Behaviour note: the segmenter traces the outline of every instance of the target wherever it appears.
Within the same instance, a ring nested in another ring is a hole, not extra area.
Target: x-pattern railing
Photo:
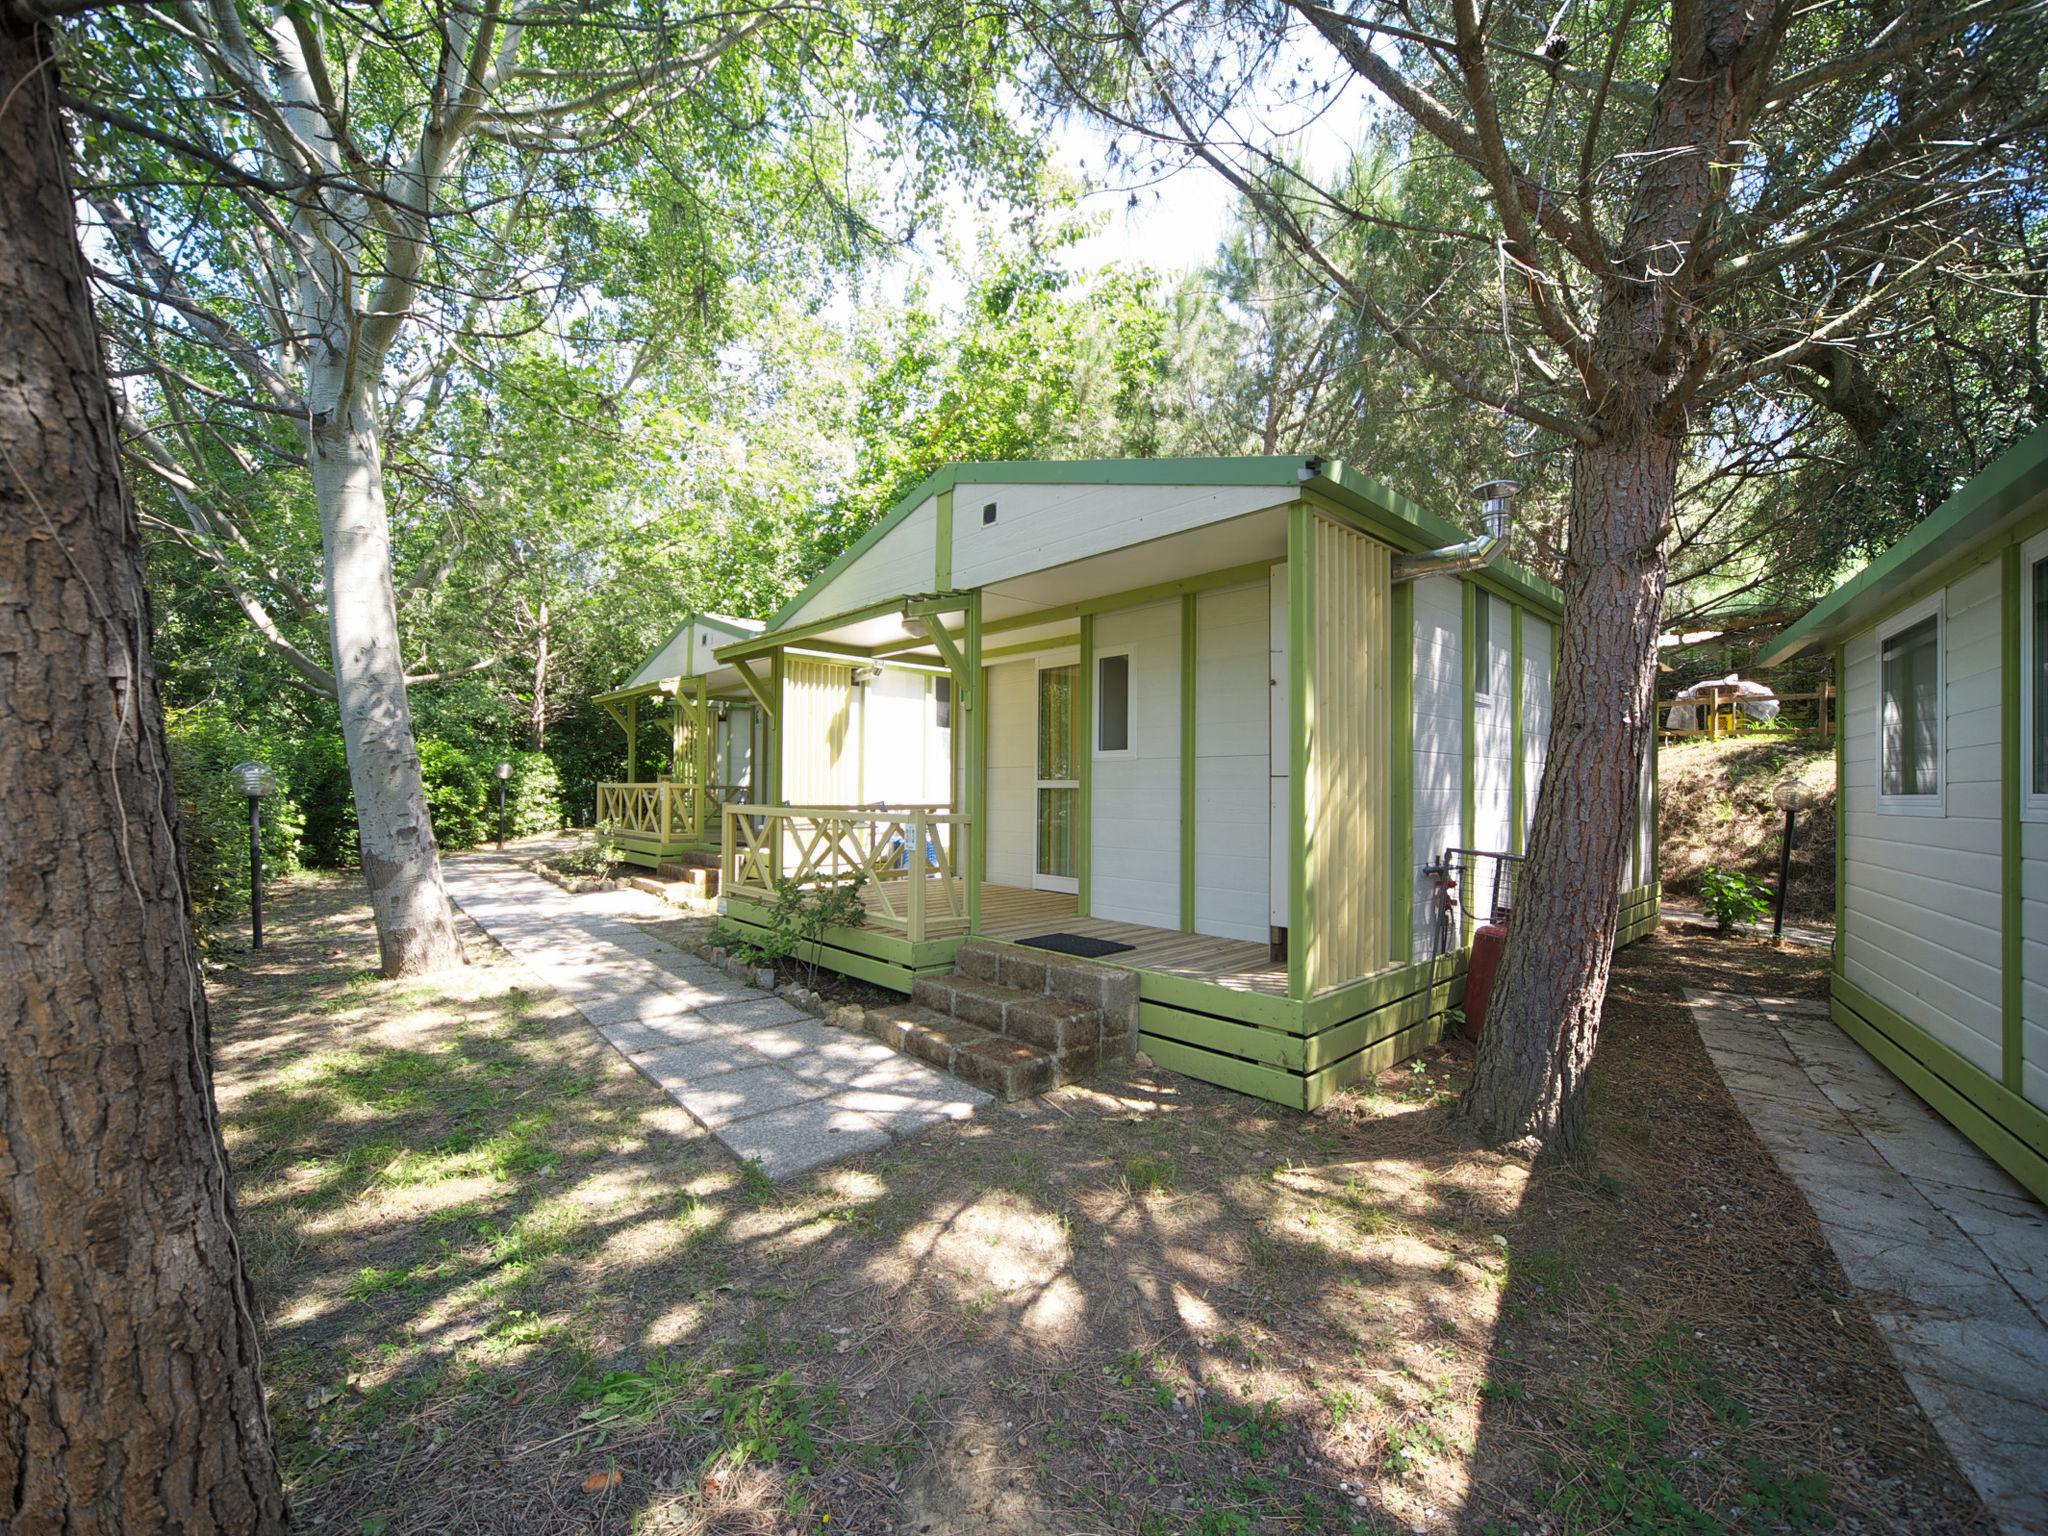
[[[803,888],[860,882],[870,924],[921,940],[938,927],[957,928],[965,919],[964,888],[956,873],[955,854],[968,819],[934,807],[777,806],[740,804],[724,807],[722,893],[763,901],[773,901],[778,885],[793,883]]]
[[[663,781],[656,783],[605,782],[598,785],[597,816],[600,823],[611,822],[619,831],[658,839],[662,842],[693,839],[697,834],[696,799],[693,785]]]

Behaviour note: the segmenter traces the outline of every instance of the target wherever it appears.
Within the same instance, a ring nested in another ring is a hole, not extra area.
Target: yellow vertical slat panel
[[[1375,540],[1318,516],[1313,533],[1314,626],[1308,685],[1314,731],[1307,760],[1307,871],[1313,927],[1307,950],[1308,989],[1312,994],[1378,971],[1394,956],[1395,938],[1389,931],[1391,904],[1385,886],[1385,845],[1392,807],[1385,802],[1394,777],[1386,758],[1391,746],[1390,548]]]
[[[805,657],[785,656],[782,734],[784,757],[783,787],[784,803],[795,805],[852,805],[860,802],[860,744],[854,716],[854,690],[850,666]]]

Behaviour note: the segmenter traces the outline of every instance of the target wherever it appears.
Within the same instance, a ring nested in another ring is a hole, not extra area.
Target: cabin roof
[[[1329,499],[1403,552],[1439,548],[1466,538],[1467,531],[1343,462],[1320,456],[1284,455],[1209,458],[970,462],[944,465],[896,501],[854,544],[770,618],[760,641],[767,642],[806,610],[808,605],[926,502],[957,487],[979,485],[1272,487],[1291,501],[1304,492]],[[1505,560],[1490,569],[1489,575],[1537,606],[1555,612],[1562,604],[1557,588]],[[801,627],[809,630],[833,616],[808,615]],[[732,652],[750,654],[763,646],[737,641]],[[1048,552],[1047,567],[1061,563],[1057,552]]]
[[[1892,546],[1818,602],[1758,656],[1758,666],[1775,666],[1813,647],[1831,645],[1878,622],[1916,591],[1945,584],[1974,564],[1983,552],[2010,536],[2024,520],[2048,508],[2048,425],[2040,426],[1972,478]]]
[[[629,694],[656,691],[662,684],[683,676],[696,675],[688,660],[689,638],[693,629],[702,628],[720,637],[720,644],[738,641],[761,633],[764,621],[693,611],[687,613],[676,629],[638,665],[625,681],[598,697],[605,699],[621,698]]]

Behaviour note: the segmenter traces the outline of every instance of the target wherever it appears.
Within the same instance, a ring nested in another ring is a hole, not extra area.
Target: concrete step
[[[924,1006],[913,1004],[869,1008],[866,1013],[866,1031],[887,1045],[948,1072],[1007,1101],[1043,1092],[1059,1082],[1058,1063],[1053,1052],[995,1033]]]
[[[1132,970],[1031,948],[983,940],[964,941],[954,956],[957,976],[1022,992],[1045,994],[1099,1010],[1106,1033],[1113,1036],[1120,1031],[1135,1035],[1139,995],[1139,977]]]
[[[1049,1050],[1066,1051],[1097,1046],[1102,1036],[1102,1015],[1093,1007],[1039,991],[1026,991],[957,974],[919,978],[914,985],[913,1001],[936,1012]]]

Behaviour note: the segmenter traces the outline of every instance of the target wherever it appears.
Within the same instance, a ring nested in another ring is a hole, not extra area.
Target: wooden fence
[[[1746,696],[1733,689],[1710,688],[1691,698],[1660,698],[1656,704],[1657,731],[1661,739],[1717,739],[1727,736],[1755,733],[1776,734],[1815,734],[1825,742],[1838,726],[1839,692],[1825,681],[1818,690],[1807,692],[1772,692],[1782,708],[1778,719],[1768,724],[1752,721],[1737,707]],[[1815,707],[1815,718],[1812,724],[1785,721],[1782,705],[1811,702]],[[1696,726],[1684,730],[1667,726],[1672,709],[1691,710]]]
[[[969,818],[932,806],[882,808],[732,804],[724,807],[720,890],[724,896],[771,902],[780,883],[812,887],[859,882],[870,926],[918,941],[943,933],[963,932],[966,918],[964,883],[957,873],[957,859]]]

